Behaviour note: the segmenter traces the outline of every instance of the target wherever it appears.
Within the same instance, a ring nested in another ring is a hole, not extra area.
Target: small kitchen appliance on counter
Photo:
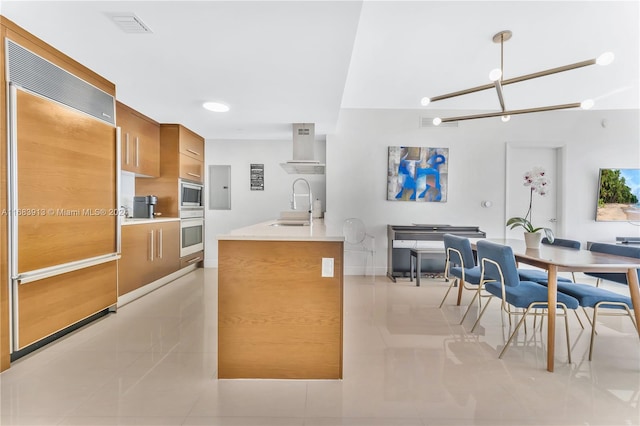
[[[133,218],[153,218],[154,216],[155,205],[157,204],[157,196],[151,195],[145,196],[134,196],[133,209]]]

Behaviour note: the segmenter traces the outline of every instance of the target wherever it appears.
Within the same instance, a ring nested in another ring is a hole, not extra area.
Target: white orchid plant
[[[555,237],[551,229],[544,227],[535,227],[532,223],[532,202],[534,192],[539,194],[541,196],[546,196],[550,183],[550,179],[547,177],[544,169],[540,167],[536,167],[522,175],[524,178],[524,186],[530,188],[530,197],[528,210],[524,217],[511,217],[505,225],[511,229],[518,227],[522,227],[526,232],[533,233],[543,231],[549,242],[553,243]]]

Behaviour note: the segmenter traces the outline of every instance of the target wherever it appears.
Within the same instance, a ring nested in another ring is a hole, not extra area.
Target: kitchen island
[[[218,237],[218,378],[321,379],[342,379],[343,268],[343,236],[329,235],[322,219],[314,219],[309,226],[290,226],[277,221],[270,221],[235,230]]]

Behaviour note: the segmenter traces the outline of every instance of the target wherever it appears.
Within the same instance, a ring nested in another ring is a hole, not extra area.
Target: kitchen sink
[[[278,221],[271,224],[269,225],[272,226],[308,226],[311,224],[307,221]]]

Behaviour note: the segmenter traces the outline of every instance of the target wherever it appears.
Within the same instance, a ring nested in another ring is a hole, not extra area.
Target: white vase
[[[542,234],[538,232],[533,233],[529,232],[525,232],[524,235],[526,248],[531,249],[539,249],[542,237]]]

